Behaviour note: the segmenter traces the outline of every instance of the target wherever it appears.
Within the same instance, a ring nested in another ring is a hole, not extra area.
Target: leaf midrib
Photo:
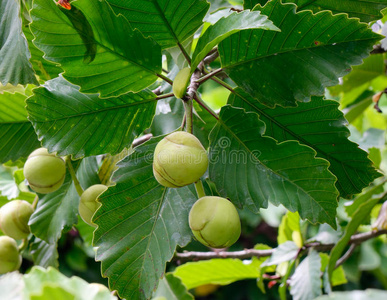
[[[123,105],[111,107],[107,107],[99,110],[86,112],[82,113],[78,113],[70,116],[66,116],[58,118],[54,118],[46,121],[39,121],[35,119],[33,121],[37,123],[50,123],[54,121],[65,120],[78,117],[82,117],[84,116],[98,114],[107,111],[113,110],[117,110],[130,107],[143,105],[144,104],[154,102],[156,102],[160,99],[154,98],[153,99],[149,99]],[[39,105],[38,103],[34,102],[32,103],[35,105]],[[28,117],[31,118],[31,116]]]

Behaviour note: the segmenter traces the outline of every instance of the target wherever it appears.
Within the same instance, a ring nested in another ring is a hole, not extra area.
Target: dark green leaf
[[[314,150],[295,141],[288,141],[278,144],[272,138],[262,136],[265,130],[264,124],[258,119],[258,115],[254,113],[247,113],[242,109],[226,106],[221,109],[219,122],[210,134],[210,162],[209,171],[211,180],[215,183],[220,194],[231,199],[237,206],[246,206],[256,212],[261,208],[266,208],[269,201],[276,205],[282,204],[288,209],[294,212],[298,211],[301,217],[309,220],[313,223],[327,223],[333,227],[337,226],[335,219],[338,193],[334,185],[336,179],[328,170],[329,163],[322,159],[316,158]]]
[[[321,263],[321,259],[319,255],[315,250],[311,250],[308,255],[296,268],[294,273],[291,278],[290,283],[290,292],[294,300],[310,300],[314,299],[322,294],[321,287],[322,282],[320,272]]]
[[[137,148],[135,152],[121,161],[118,165],[119,169],[114,174],[113,180],[116,184],[101,196],[100,201],[102,205],[95,215],[93,221],[98,227],[94,234],[94,246],[98,247],[96,259],[102,262],[102,274],[109,278],[109,285],[112,290],[117,290],[120,297],[128,299],[149,299],[164,272],[166,262],[172,258],[177,245],[184,246],[191,240],[191,232],[188,225],[188,211],[197,197],[190,188],[168,189],[158,184],[153,175],[152,166],[154,148],[162,137],[153,139]]]
[[[195,70],[198,65],[210,51],[216,45],[229,36],[242,30],[251,29],[272,30],[277,31],[279,30],[271,21],[266,18],[268,17],[263,15],[258,11],[251,12],[249,11],[244,11],[240,13],[234,13],[224,18],[222,18],[217,22],[209,27],[199,39],[195,48],[195,50],[192,56],[191,70]]]
[[[29,61],[30,57],[27,42],[22,31],[22,23],[19,15],[20,13],[20,5],[18,1],[12,0],[0,0],[0,80],[1,84],[5,85],[9,83],[13,85],[21,84],[24,85],[29,83],[38,84],[35,74]]]
[[[108,153],[115,154],[130,146],[135,138],[151,125],[156,105],[156,95],[149,91],[145,91],[135,94],[130,93],[115,97],[100,99],[97,94],[89,95],[80,93],[78,87],[71,84],[62,78],[57,78],[45,83],[43,87],[34,89],[34,95],[27,100],[27,108],[30,119],[43,145],[51,151],[57,151],[59,155],[67,155],[72,154],[74,158]]]
[[[25,158],[35,149],[41,147],[32,125],[27,118],[27,112],[25,108],[25,99],[27,98],[24,94],[16,93],[12,94],[5,91],[2,95],[0,92],[0,138],[1,142],[0,147],[0,162],[4,163],[10,160],[15,161],[21,158]]]
[[[297,107],[291,108],[276,107],[276,109],[270,109],[261,104],[244,93],[240,89],[236,89],[235,93],[239,96],[231,95],[229,99],[229,103],[235,106],[244,108],[248,111],[256,112],[260,115],[260,119],[266,124],[266,129],[265,136],[269,136],[275,139],[279,142],[295,140],[314,149],[317,153],[317,156],[328,160],[330,163],[329,169],[337,178],[336,186],[340,193],[341,197],[349,198],[354,194],[361,192],[363,188],[369,185],[373,180],[381,175],[374,168],[365,151],[359,149],[358,145],[348,140],[350,133],[346,126],[347,122],[343,116],[343,114],[338,108],[340,103],[330,100],[325,100],[321,97],[312,97],[312,101],[307,103],[299,103]]]
[[[262,6],[263,6],[270,0],[244,0],[244,9],[250,9],[254,8],[255,5],[260,4]]]
[[[296,101],[306,102],[310,101],[311,95],[324,95],[324,87],[336,85],[339,77],[343,76],[349,72],[352,65],[359,65],[369,53],[374,43],[379,40],[380,36],[369,29],[366,24],[360,23],[355,19],[350,19],[344,14],[333,16],[331,12],[327,11],[314,15],[309,11],[296,12],[296,6],[292,4],[282,5],[279,0],[272,0],[261,9],[261,13],[267,15],[274,24],[281,29],[282,32],[245,30],[231,36],[219,44],[219,51],[223,68],[236,83],[252,96],[267,106],[272,107],[276,105],[287,106],[296,106]]]
[[[76,1],[71,4],[73,8],[69,11],[59,8],[53,0],[36,0],[31,12],[32,22],[30,26],[31,30],[35,36],[34,44],[45,53],[45,58],[51,61],[60,63],[65,72],[63,76],[71,82],[81,86],[81,92],[88,93],[101,93],[101,97],[118,96],[130,91],[137,92],[147,87],[157,80],[157,75],[161,73],[161,48],[151,39],[147,39],[137,30],[133,30],[127,21],[123,16],[116,16],[105,1],[94,1],[90,0]]]
[[[202,20],[210,7],[206,0],[176,0],[172,1],[154,0],[145,1],[131,0],[107,0],[115,12],[125,16],[133,28],[137,28],[146,36],[150,36],[161,45],[163,49],[172,47],[182,43],[195,33],[195,31],[203,24]]]
[[[291,2],[297,4],[299,10],[311,10],[315,13],[325,10],[331,10],[334,14],[343,13],[347,13],[350,17],[354,17],[358,18],[363,22],[369,22],[377,20],[383,17],[381,10],[387,7],[387,0],[339,0],[341,1],[333,0],[285,0],[282,2]]]

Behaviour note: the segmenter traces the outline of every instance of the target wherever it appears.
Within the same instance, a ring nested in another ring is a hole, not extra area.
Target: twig
[[[201,84],[202,83],[203,83],[209,79],[213,77],[219,73],[223,71],[223,69],[221,68],[218,69],[213,71],[198,79],[196,82]]]
[[[151,134],[146,134],[138,138],[133,141],[132,146],[133,148],[138,146],[146,142],[154,136]]]
[[[218,120],[219,120],[219,117],[216,112],[215,112],[203,101],[196,95],[195,94],[194,99],[201,107],[202,107],[206,110],[214,117]]]
[[[357,244],[353,243],[355,244],[351,244],[349,248],[345,254],[339,259],[337,260],[335,268],[339,267],[342,264],[352,255],[357,246]]]
[[[166,94],[157,96],[156,99],[157,100],[165,99],[166,98],[172,97],[175,95],[172,93],[168,93]]]
[[[176,253],[175,256],[177,259],[190,260],[204,260],[216,258],[233,258],[244,259],[254,257],[264,257],[271,256],[275,249],[264,250],[247,249],[240,251],[227,252],[229,251],[221,251],[217,252],[213,251],[207,252],[196,252],[192,251],[190,252]],[[352,245],[352,244],[357,245],[363,242],[381,235],[387,234],[387,230],[381,230],[379,231],[376,230],[365,233],[362,233],[354,235],[351,238],[349,244]],[[336,244],[322,244],[315,242],[304,245],[303,250],[313,247],[317,251],[323,252],[331,250]]]

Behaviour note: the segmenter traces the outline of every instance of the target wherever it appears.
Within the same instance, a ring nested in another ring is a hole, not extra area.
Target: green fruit
[[[92,221],[92,217],[101,204],[97,202],[98,197],[105,191],[109,188],[108,187],[104,185],[100,184],[96,184],[96,185],[91,186],[82,193],[79,206],[79,213],[82,219],[88,224],[95,227],[96,226]]]
[[[185,186],[198,181],[208,168],[208,159],[206,151],[198,139],[193,135],[186,132],[180,131],[171,134],[162,139],[155,148],[153,166],[153,172],[156,179],[161,185],[173,188]]]
[[[173,82],[172,90],[176,98],[183,98],[186,92],[186,90],[189,84],[191,76],[191,69],[188,67],[181,69],[176,76]]]
[[[21,264],[22,258],[20,254],[19,256],[18,248],[15,240],[7,236],[0,236],[0,274],[5,274],[5,273],[14,271],[19,269]]]
[[[229,247],[237,241],[241,233],[241,227],[239,215],[235,207],[231,202],[224,198],[212,196],[206,196],[201,198],[193,205],[189,214],[189,225],[193,233],[197,240],[208,247],[217,248],[222,248]]]
[[[14,200],[1,207],[0,212],[0,227],[3,233],[14,239],[24,239],[29,235],[30,231],[28,224],[29,219],[33,211],[32,205],[27,202],[23,200]]]
[[[64,181],[66,173],[66,168],[65,163],[63,159],[52,154],[48,153],[47,149],[43,148],[39,148],[31,153],[26,162],[24,166],[24,175],[28,182],[30,186],[35,192],[45,194],[53,192],[59,189],[62,185]]]

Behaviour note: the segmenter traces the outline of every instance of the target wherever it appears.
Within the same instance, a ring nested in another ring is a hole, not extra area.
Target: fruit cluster
[[[153,164],[153,172],[156,179],[161,185],[171,188],[176,188],[185,186],[199,181],[206,171],[208,167],[208,159],[206,151],[198,139],[193,135],[187,132],[179,131],[168,135],[161,140],[155,148]],[[237,241],[241,232],[241,226],[238,213],[234,205],[228,200],[224,198],[212,196],[204,196],[195,202],[189,214],[189,225],[193,233],[197,240],[208,247],[217,248],[222,248],[229,247]]]
[[[22,256],[20,255],[16,240],[26,239],[30,233],[29,220],[34,210],[32,205],[26,201],[22,200],[12,200],[0,208],[0,229],[6,236],[0,236],[0,274],[18,270],[22,261]],[[30,188],[34,191],[40,194],[47,194],[57,191],[63,185],[66,174],[66,165],[64,160],[51,152],[50,154],[46,148],[39,148],[32,152],[29,156],[24,166],[24,175]],[[108,188],[104,185],[97,184],[90,187],[84,191],[81,197],[79,207],[79,213],[84,221],[90,225],[95,226],[91,221],[93,215],[100,205],[97,201],[98,196]]]

